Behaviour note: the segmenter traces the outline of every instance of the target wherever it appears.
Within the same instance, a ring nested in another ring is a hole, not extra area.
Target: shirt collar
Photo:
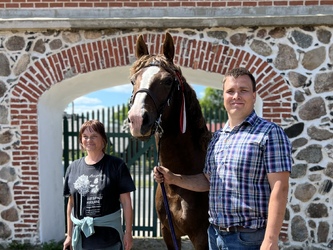
[[[254,109],[249,116],[245,118],[245,120],[238,126],[240,126],[247,123],[248,125],[249,123],[252,127],[254,125],[258,117]],[[227,133],[231,132],[232,129],[230,128],[229,124],[229,120],[228,120],[225,125],[222,129],[222,132]]]

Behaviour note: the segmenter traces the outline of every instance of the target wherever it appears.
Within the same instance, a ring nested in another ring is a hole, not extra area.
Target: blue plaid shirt
[[[270,188],[267,176],[268,173],[291,171],[291,146],[288,138],[282,128],[257,116],[254,110],[240,125],[235,127],[231,130],[227,123],[223,128],[215,133],[208,147],[204,172],[210,175],[209,212],[210,217],[209,219],[210,223],[223,227],[227,227],[239,225],[249,228],[259,228],[265,226],[268,214],[268,206],[270,195]]]

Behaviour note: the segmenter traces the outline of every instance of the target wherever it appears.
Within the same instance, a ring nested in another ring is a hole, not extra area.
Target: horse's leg
[[[162,224],[161,227],[162,234],[164,241],[166,244],[168,250],[175,250],[171,233],[169,229],[167,228]],[[181,238],[176,237],[177,245],[178,245],[178,249],[181,250]]]
[[[208,238],[207,231],[205,230],[199,230],[201,231],[197,231],[195,235],[189,235],[189,239],[190,239],[193,245],[195,250],[207,250],[209,249],[208,242]]]

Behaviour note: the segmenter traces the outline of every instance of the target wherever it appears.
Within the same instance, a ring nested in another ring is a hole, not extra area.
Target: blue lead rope
[[[165,187],[163,182],[161,183],[160,183],[162,191],[164,203],[165,208],[167,215],[169,225],[175,250],[178,250],[178,247],[175,232],[174,228],[171,214],[167,198]]]
[[[173,242],[173,243],[175,250],[177,250],[179,249],[177,243],[175,232],[174,228],[171,214],[168,201],[166,192],[164,184],[164,182],[163,182],[161,183],[160,184],[161,188],[163,197],[164,205],[166,211],[168,222],[170,229]],[[163,133],[163,129],[162,132],[160,134],[160,138],[158,144],[157,152],[158,166],[160,165],[159,160],[159,152],[161,137]],[[159,125],[159,123],[158,122],[158,127],[160,127],[162,129]]]

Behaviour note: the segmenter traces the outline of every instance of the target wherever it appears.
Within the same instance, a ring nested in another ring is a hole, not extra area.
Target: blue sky
[[[94,92],[89,93],[88,95],[82,96],[76,99],[71,103],[68,106],[64,111],[71,114],[74,108],[74,113],[80,114],[83,112],[88,112],[94,110],[98,110],[102,109],[106,107],[110,107],[125,104],[127,104],[131,95],[132,89],[131,84],[126,85],[118,86]],[[203,96],[206,86],[196,85],[192,85],[196,92],[199,99]]]

